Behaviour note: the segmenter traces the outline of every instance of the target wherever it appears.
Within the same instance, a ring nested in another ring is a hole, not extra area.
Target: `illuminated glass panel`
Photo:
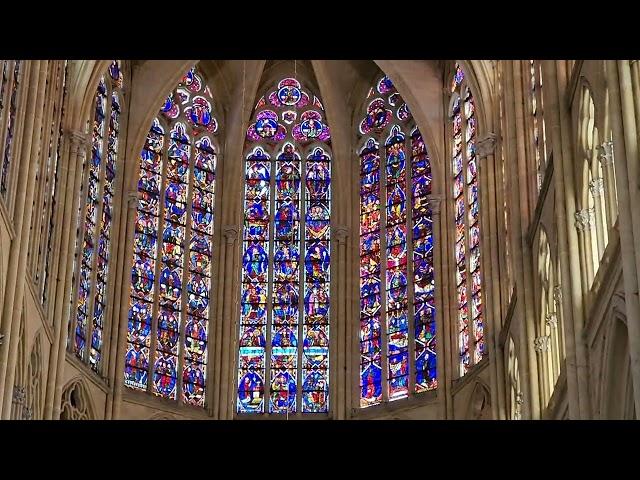
[[[245,159],[245,187],[238,367],[237,413],[259,413],[282,414],[328,412],[329,376],[330,194],[330,152],[317,144],[330,145],[329,127],[324,120],[324,107],[318,97],[308,93],[296,79],[286,77],[272,90],[260,98],[256,105],[253,120],[247,131],[246,140],[249,151]]]
[[[205,400],[211,291],[215,187],[217,155],[212,136],[218,131],[218,123],[213,113],[213,99],[209,88],[196,68],[192,68],[184,76],[174,91],[169,94],[152,125],[140,157],[140,165],[128,334],[128,347],[126,355],[125,384],[131,388],[151,391],[156,395],[200,407],[205,406]]]

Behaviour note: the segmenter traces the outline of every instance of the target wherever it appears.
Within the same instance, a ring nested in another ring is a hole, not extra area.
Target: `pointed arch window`
[[[102,369],[103,335],[110,259],[116,170],[119,144],[123,78],[120,61],[113,61],[109,67],[107,73],[100,78],[93,103],[91,138],[91,159],[82,165],[81,196],[77,228],[76,243],[77,250],[73,278],[75,287],[74,302],[70,324],[69,347],[81,361],[89,364],[94,371],[100,373]]]
[[[194,67],[185,74],[175,90],[170,93],[153,122],[139,158],[140,166],[135,227],[131,290],[124,378],[125,385],[133,389],[151,392],[156,395],[199,407],[204,407],[207,373],[208,326],[212,311],[211,304],[212,261],[217,154],[216,137],[218,127],[212,94],[201,73]]]
[[[324,119],[324,108],[320,99],[310,93],[295,78],[285,78],[258,100],[246,136],[244,211],[237,390],[237,412],[283,414],[296,413],[325,413],[329,411],[329,322],[331,171],[330,130]]]
[[[531,117],[533,146],[536,169],[537,181],[536,180],[537,192],[541,189],[548,158],[546,136],[546,127],[544,117],[544,101],[542,88],[543,84],[542,79],[542,67],[540,62],[535,60],[529,60],[528,66],[530,107]]]
[[[433,264],[433,234],[432,215],[428,197],[431,192],[431,165],[426,146],[408,108],[388,76],[384,76],[370,89],[366,102],[366,113],[358,127],[361,146],[358,152],[360,163],[360,405],[364,408],[386,401],[392,401],[436,388],[435,286]]]
[[[451,94],[450,106],[452,162],[453,190],[455,221],[454,251],[456,268],[455,273],[456,296],[458,308],[458,331],[460,360],[459,372],[462,377],[471,366],[480,362],[485,354],[483,302],[480,238],[480,217],[478,159],[476,153],[477,129],[477,119],[475,113],[475,101],[461,66],[456,63],[450,88]]]

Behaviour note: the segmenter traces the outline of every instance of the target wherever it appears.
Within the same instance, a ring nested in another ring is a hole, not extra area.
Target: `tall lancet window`
[[[473,364],[478,364],[486,352],[484,338],[484,320],[482,304],[482,286],[480,244],[479,185],[478,164],[476,153],[477,127],[474,99],[461,66],[456,64],[450,88],[451,92],[450,113],[451,117],[453,194],[455,217],[455,278],[458,315],[459,351],[460,355],[459,374],[464,375]]]
[[[170,93],[153,122],[139,158],[138,200],[135,227],[131,291],[124,382],[129,388],[151,392],[158,396],[201,407],[205,405],[206,370],[209,320],[213,311],[210,304],[217,150],[215,139],[218,128],[211,91],[198,71],[194,67],[182,79],[175,90]]]
[[[258,100],[246,137],[244,208],[238,366],[237,413],[266,413],[279,414],[328,412],[329,376],[330,196],[331,157],[329,129],[324,119],[324,107],[317,97],[303,89],[299,81],[293,78],[285,78]]]
[[[92,115],[91,144],[91,157],[82,169],[81,194],[76,241],[76,262],[74,266],[75,306],[71,313],[69,347],[81,361],[88,363],[95,372],[102,373],[103,335],[111,253],[114,199],[114,190],[119,144],[123,78],[120,62],[113,61],[107,73],[100,78],[95,96]]]
[[[4,132],[0,133],[1,144],[3,149],[2,154],[0,176],[0,195],[6,196],[10,185],[10,174],[13,157],[14,143],[14,137],[16,129],[17,113],[20,94],[21,90],[22,72],[22,60],[17,60],[13,62],[5,60],[2,63],[2,77],[0,80],[0,122],[4,127]]]
[[[531,113],[532,133],[534,156],[536,164],[537,180],[537,189],[540,190],[544,177],[548,155],[546,141],[546,129],[543,108],[542,73],[541,63],[534,60],[529,60],[529,67],[530,91],[530,103],[529,107]]]
[[[432,216],[428,196],[431,192],[431,172],[430,159],[423,139],[405,103],[389,78],[384,76],[369,91],[364,119],[359,123],[360,147],[358,151],[360,162],[360,406],[364,407],[407,397],[437,388]]]

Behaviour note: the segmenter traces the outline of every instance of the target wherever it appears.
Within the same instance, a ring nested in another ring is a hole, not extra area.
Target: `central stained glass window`
[[[304,89],[295,78],[285,78],[273,89],[259,99],[246,135],[244,209],[238,364],[237,412],[284,414],[295,413],[327,413],[329,408],[329,315],[330,271],[330,191],[331,161],[329,128],[324,119],[324,107],[319,99]]]

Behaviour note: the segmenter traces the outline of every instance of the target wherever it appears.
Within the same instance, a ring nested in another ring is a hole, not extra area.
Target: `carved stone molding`
[[[344,244],[348,235],[349,235],[349,231],[348,227],[344,226],[337,226],[333,228],[333,236],[340,244]]]
[[[23,405],[25,403],[26,397],[26,392],[24,387],[18,385],[14,385],[12,399],[12,403],[19,405]]]
[[[238,236],[239,229],[238,226],[234,225],[225,225],[227,226],[223,226],[222,231],[223,235],[225,238],[227,243],[229,244],[234,243]]]
[[[551,328],[556,328],[558,323],[557,316],[555,312],[549,312],[545,317],[545,324]]]
[[[441,203],[444,198],[444,196],[443,195],[435,194],[431,194],[426,196],[427,200],[427,201],[431,209],[432,215],[436,216],[440,214],[440,209]]]
[[[494,153],[497,142],[498,137],[496,133],[491,132],[480,138],[477,142],[477,148],[476,152],[479,158],[483,158]]]
[[[543,335],[545,336],[540,336],[535,339],[534,340],[534,348],[537,353],[546,352],[549,350],[550,344],[549,342],[550,338],[548,335]]]
[[[4,334],[0,334],[0,345],[3,345],[3,340],[5,336]]]
[[[556,285],[553,290],[553,297],[556,304],[561,305],[562,301],[562,289],[561,285]]]
[[[32,420],[33,418],[33,409],[29,406],[24,406],[22,412],[22,419],[27,420]]]
[[[75,154],[85,152],[90,147],[91,143],[91,137],[87,134],[83,132],[75,130],[68,130],[64,132],[64,134],[69,142],[71,152]]]
[[[601,164],[603,168],[613,163],[613,142],[609,141],[607,142],[603,142],[598,148],[599,152],[598,157]]]
[[[137,208],[138,198],[138,193],[139,192],[136,191],[132,192],[128,192],[127,195],[127,204],[128,208],[132,209]]]
[[[595,209],[583,209],[575,212],[575,226],[578,231],[582,231],[592,229],[595,223]]]
[[[604,182],[603,178],[593,178],[589,183],[589,188],[593,197],[596,197],[602,195],[604,191]]]

